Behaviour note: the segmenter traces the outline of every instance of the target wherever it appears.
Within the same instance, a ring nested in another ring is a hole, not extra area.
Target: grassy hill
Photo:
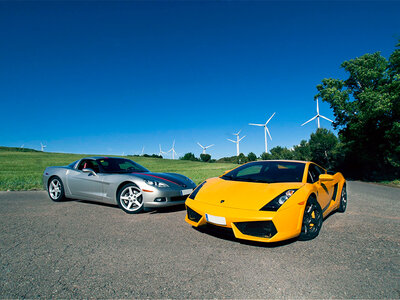
[[[23,149],[18,148],[0,147],[0,190],[23,190],[42,189],[42,175],[45,168],[49,166],[62,166],[89,155],[81,154],[75,154],[55,153],[35,151],[22,151]],[[207,178],[220,175],[226,170],[231,169],[238,165],[223,163],[207,163],[177,160],[140,157],[128,157],[152,171],[159,172],[176,172],[190,177],[194,182],[199,183]]]

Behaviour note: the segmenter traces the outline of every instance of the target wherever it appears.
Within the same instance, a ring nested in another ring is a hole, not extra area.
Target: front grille
[[[197,223],[201,218],[202,216],[193,210],[189,207],[187,207],[187,213],[188,219]]]
[[[183,195],[185,196],[175,196],[170,198],[170,201],[185,201],[187,199],[188,195]]]
[[[212,233],[216,235],[227,236],[225,237],[235,238],[233,231],[231,228],[223,227],[215,225],[210,223],[206,223],[205,225],[198,229],[206,231],[209,233]]]
[[[274,236],[277,232],[277,231],[272,221],[256,221],[252,222],[240,222],[234,223],[235,225],[242,234],[258,237],[266,238],[270,238]]]

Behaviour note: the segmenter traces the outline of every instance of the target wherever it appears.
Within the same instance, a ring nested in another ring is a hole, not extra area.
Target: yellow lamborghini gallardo
[[[314,163],[302,161],[278,160],[274,161],[259,161],[247,163],[225,173],[220,177],[208,179],[196,187],[185,202],[187,212],[185,221],[195,227],[205,225],[227,228],[232,231],[235,237],[240,239],[263,242],[275,242],[297,237],[301,240],[309,240],[315,238],[319,233],[324,217],[334,211],[344,212],[347,204],[346,181],[341,173],[331,173]]]

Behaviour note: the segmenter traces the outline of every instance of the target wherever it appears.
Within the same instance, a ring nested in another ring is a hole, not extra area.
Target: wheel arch
[[[120,190],[124,185],[129,184],[133,184],[139,188],[140,188],[134,181],[128,180],[126,180],[122,182],[117,186],[115,193],[115,200],[118,201],[118,194]]]
[[[299,235],[301,232],[301,228],[303,220],[304,215],[304,211],[307,203],[310,198],[311,197],[315,199],[318,202],[316,194],[316,193],[314,190],[310,192],[307,197],[305,197],[304,205],[302,205],[302,210],[301,208],[300,213],[299,215],[297,228]]]
[[[46,183],[47,190],[52,179],[57,178],[60,180],[63,185],[64,185],[64,183],[60,176],[59,176],[55,174],[54,174],[50,176],[49,177]]]

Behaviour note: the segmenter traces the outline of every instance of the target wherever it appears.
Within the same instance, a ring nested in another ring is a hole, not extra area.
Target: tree
[[[181,157],[180,156],[180,160],[185,160],[196,161],[198,160],[193,153],[190,152],[183,155],[185,156]]]
[[[283,159],[289,159],[289,160],[294,158],[292,151],[286,148],[287,147],[276,146],[270,150],[271,154],[271,158],[269,159],[278,159],[276,160]]]
[[[242,164],[248,162],[248,160],[246,156],[242,153],[241,152],[237,158],[237,162],[238,164]]]
[[[370,177],[377,176],[376,172],[385,173],[399,174],[400,162],[400,80],[400,42],[388,60],[379,53],[368,54],[343,62],[341,66],[348,74],[347,80],[328,78],[322,80],[322,84],[316,86],[319,92],[315,97],[321,97],[323,101],[328,102],[333,110],[335,117],[334,128],[339,130],[339,137],[343,144],[342,148],[346,155],[345,161],[348,171],[355,171],[353,175],[364,174]]]
[[[302,160],[307,161],[312,160],[311,153],[310,145],[309,144],[306,140],[302,140],[299,145],[294,146],[293,149],[293,153],[294,159],[298,160]]]
[[[265,152],[263,152],[260,157],[262,160],[270,160],[272,159],[270,154]]]
[[[255,153],[251,152],[247,155],[248,161],[256,161],[257,159],[257,157]]]
[[[209,162],[211,159],[211,155],[207,154],[202,154],[204,153],[200,154],[200,160],[204,162]]]
[[[336,148],[338,144],[338,138],[330,131],[324,128],[319,128],[316,132],[311,134],[309,142],[309,146],[311,154],[311,160],[316,163],[326,168],[331,169],[335,167],[336,153]]]

